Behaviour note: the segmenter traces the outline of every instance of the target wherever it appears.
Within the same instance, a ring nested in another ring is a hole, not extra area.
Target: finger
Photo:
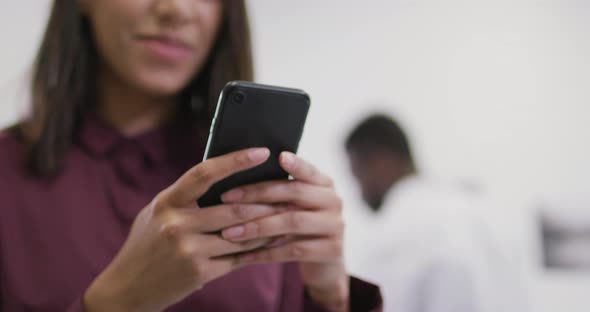
[[[236,152],[207,160],[196,166],[190,169],[183,175],[171,186],[163,192],[164,201],[170,205],[177,207],[183,207],[195,201],[202,195],[215,183],[235,173],[254,167],[263,163],[267,160],[270,154],[269,150],[265,148],[255,148]]]
[[[200,260],[209,259],[252,251],[267,245],[273,240],[269,238],[252,240],[245,242],[231,242],[224,239],[217,235],[211,234],[207,235],[199,234],[193,234],[189,235],[185,235],[180,239],[176,240],[174,245],[179,255],[183,258],[191,258],[196,260],[197,263]]]
[[[184,210],[187,220],[187,227],[194,231],[205,233],[216,232],[225,228],[244,223],[257,219],[270,216],[282,212],[285,208],[271,205],[249,204],[223,204],[225,205],[214,206],[204,209],[197,209],[193,208]]]
[[[238,256],[238,262],[245,265],[260,263],[289,262],[295,261],[300,262],[316,262],[320,263],[331,262],[342,258],[342,244],[341,240],[323,238],[307,239],[295,241],[281,246],[252,251]]]
[[[254,250],[268,245],[273,240],[270,238],[265,238],[252,240],[241,242],[231,242],[222,238],[218,235],[200,235],[197,241],[198,245],[197,247],[205,257],[213,258],[220,257]]]
[[[273,238],[270,243],[265,246],[266,247],[277,247],[288,243],[296,239],[296,237],[291,235],[285,235],[283,236],[278,236]]]
[[[304,208],[316,209],[339,208],[341,204],[339,198],[333,189],[310,184],[299,181],[269,181],[237,188],[222,195],[222,200],[226,203],[236,203],[234,202],[267,204],[278,203],[291,203]]]
[[[331,178],[319,171],[316,167],[294,154],[289,152],[283,152],[280,156],[279,161],[281,165],[294,179],[308,183],[328,187],[333,187],[333,182]]]
[[[338,215],[328,212],[314,212],[308,211],[290,211],[260,219],[247,223],[228,228],[222,231],[222,237],[228,240],[235,241],[243,241],[287,235],[316,235],[325,236],[338,234],[342,232],[344,226],[342,220]]]

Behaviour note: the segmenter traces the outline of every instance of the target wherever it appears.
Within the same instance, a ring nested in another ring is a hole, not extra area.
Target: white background
[[[349,128],[362,117],[374,111],[383,111],[397,115],[406,127],[412,139],[420,168],[428,175],[475,184],[495,199],[497,209],[494,213],[506,244],[525,246],[521,254],[529,262],[532,286],[530,292],[536,311],[587,311],[590,277],[579,274],[543,273],[536,269],[534,231],[532,210],[546,197],[588,196],[590,192],[590,1],[558,0],[448,0],[444,1],[426,0],[301,0],[295,1],[253,0],[249,2],[253,26],[257,74],[260,82],[304,88],[312,96],[313,106],[300,152],[334,177],[345,200],[348,215],[362,207],[347,168],[341,145]],[[26,77],[46,19],[49,0],[1,0],[0,8],[0,127],[13,123],[26,109]],[[346,221],[354,229],[354,217]]]

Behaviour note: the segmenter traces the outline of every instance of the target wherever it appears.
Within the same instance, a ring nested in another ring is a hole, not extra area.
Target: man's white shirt
[[[510,262],[510,256],[501,250],[490,234],[491,229],[482,212],[485,204],[479,197],[462,190],[428,181],[417,176],[410,176],[397,183],[389,193],[380,212],[354,221],[362,229],[355,231],[354,237],[346,237],[348,250],[354,253],[354,260],[350,265],[351,272],[380,285],[384,299],[385,311],[400,312],[526,312],[527,308],[518,274]]]

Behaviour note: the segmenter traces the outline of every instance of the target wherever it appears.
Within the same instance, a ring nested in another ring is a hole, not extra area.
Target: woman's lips
[[[141,37],[138,40],[151,55],[164,61],[171,62],[179,62],[189,57],[192,52],[192,48],[187,44],[179,40],[173,38],[162,36],[149,36]]]

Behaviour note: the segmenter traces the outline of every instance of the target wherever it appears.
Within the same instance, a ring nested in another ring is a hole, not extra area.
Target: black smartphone
[[[203,160],[205,160],[232,152],[255,147],[266,147],[270,149],[270,157],[266,162],[259,166],[233,175],[213,185],[208,192],[197,201],[200,208],[217,205],[222,203],[220,196],[224,193],[239,186],[272,180],[288,179],[288,174],[280,167],[278,159],[281,152],[286,151],[296,153],[303,131],[310,105],[310,97],[303,90],[264,85],[249,82],[235,81],[227,84],[221,92],[210,130],[209,136]]]

